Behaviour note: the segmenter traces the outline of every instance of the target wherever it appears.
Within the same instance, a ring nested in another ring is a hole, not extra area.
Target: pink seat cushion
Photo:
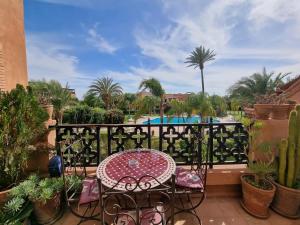
[[[194,171],[189,170],[191,169],[186,169],[181,167],[177,167],[176,170],[176,185],[189,188],[202,189],[203,189],[203,182],[200,176]]]
[[[89,178],[85,178],[87,179],[83,180],[83,187],[80,196],[79,202],[78,204],[80,205],[93,202],[98,200],[99,198],[99,193],[98,184],[96,179]]]
[[[140,224],[143,225],[154,225],[152,224],[158,225],[162,225],[165,221],[165,219],[162,207],[158,207],[158,211],[153,208],[144,209],[140,211]],[[126,211],[125,210],[124,215],[120,215],[117,221],[117,225],[135,225],[139,223],[135,222],[136,218],[136,211]]]

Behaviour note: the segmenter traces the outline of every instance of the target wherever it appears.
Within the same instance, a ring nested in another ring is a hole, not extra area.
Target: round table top
[[[111,155],[101,162],[97,169],[97,176],[105,186],[118,190],[129,190],[134,189],[135,191],[139,191],[144,188],[147,189],[147,186],[152,188],[156,187],[170,179],[175,172],[176,168],[176,164],[172,157],[162,152],[156,150],[150,149],[135,149],[133,150],[127,150]]]

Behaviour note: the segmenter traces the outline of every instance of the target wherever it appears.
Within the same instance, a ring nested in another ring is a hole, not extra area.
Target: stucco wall
[[[289,96],[289,99],[293,100],[297,102],[297,104],[300,104],[300,91],[299,91],[297,92],[296,92]]]
[[[24,15],[23,0],[0,0],[0,90],[9,90],[15,87],[17,83],[27,85],[28,81],[27,71],[26,56],[25,40],[24,23]]]

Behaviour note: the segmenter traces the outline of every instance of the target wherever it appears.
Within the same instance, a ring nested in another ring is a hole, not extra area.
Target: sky
[[[201,91],[200,70],[188,67],[185,61],[192,50],[201,45],[215,51],[216,55],[215,60],[205,64],[204,75],[206,93],[224,95],[232,84],[241,78],[262,71],[263,67],[276,73],[283,72],[291,72],[293,77],[300,73],[300,0],[294,0],[255,0],[105,0],[24,0],[28,71],[30,80],[44,79],[48,80],[53,79],[60,81],[64,85],[68,84],[71,88],[75,88],[77,96],[81,99],[95,79],[107,76],[112,78],[122,86],[125,92],[137,93],[139,84],[142,80],[152,77],[156,78],[161,82],[167,93],[174,93],[197,92]]]

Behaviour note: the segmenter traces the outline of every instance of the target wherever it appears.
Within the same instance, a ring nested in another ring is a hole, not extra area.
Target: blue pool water
[[[173,117],[169,118],[165,117],[163,119],[163,123],[165,124],[169,123],[173,124],[188,123],[199,123],[200,121],[200,117],[198,116],[193,116],[191,117],[183,117],[185,118],[179,117]],[[160,124],[160,118],[158,117],[159,118],[155,118],[151,120],[150,119],[150,124]],[[214,118],[213,121],[214,122],[218,122],[220,121]],[[148,121],[144,121],[143,124],[148,124]]]

